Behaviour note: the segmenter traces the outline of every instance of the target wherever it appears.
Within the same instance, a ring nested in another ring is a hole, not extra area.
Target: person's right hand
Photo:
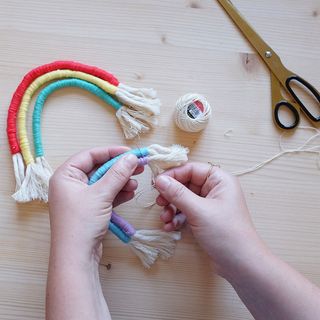
[[[195,237],[200,245],[212,258],[217,267],[224,268],[235,259],[241,259],[241,254],[244,248],[247,248],[249,244],[260,242],[252,222],[240,184],[237,178],[214,166],[202,163],[189,163],[167,171],[156,178],[156,187],[160,194],[157,199],[157,204],[164,207],[161,219],[165,223],[164,230],[171,231],[180,227],[184,215],[176,213],[180,211],[185,215]]]
[[[255,319],[265,320],[270,319],[306,319],[318,319],[320,312],[320,290],[300,274],[278,258],[274,256],[257,234],[250,217],[244,197],[238,179],[220,169],[207,164],[195,163],[187,163],[186,165],[167,171],[156,178],[156,186],[161,195],[157,199],[157,203],[165,208],[161,217],[165,224],[165,230],[169,231],[179,227],[174,223],[181,220],[181,214],[176,214],[176,207],[184,213],[199,244],[207,251],[216,267],[216,271],[232,285]]]

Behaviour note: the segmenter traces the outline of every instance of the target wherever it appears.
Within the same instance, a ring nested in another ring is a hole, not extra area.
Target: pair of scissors
[[[242,16],[230,0],[218,0],[218,1],[244,35],[259,54],[270,70],[271,74],[272,107],[273,113],[273,118],[276,125],[283,129],[289,130],[297,127],[300,120],[300,108],[314,126],[320,121],[320,116],[315,116],[305,105],[301,97],[294,89],[294,85],[298,85],[314,97],[317,106],[320,111],[320,95],[318,90],[301,77],[287,69],[282,63],[280,58],[275,52],[257,33]],[[293,122],[289,124],[282,122],[280,118],[280,109],[285,108],[293,115]],[[292,99],[290,102],[284,98],[281,92],[282,87]]]

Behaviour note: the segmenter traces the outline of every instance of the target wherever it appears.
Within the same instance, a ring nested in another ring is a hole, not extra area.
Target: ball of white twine
[[[193,93],[189,93],[181,97],[176,103],[176,107],[174,115],[176,125],[182,130],[188,132],[198,132],[204,129],[207,125],[211,116],[212,112],[211,107],[206,98],[201,95]],[[200,111],[196,117],[191,117],[188,113],[190,106],[196,102],[197,100],[202,104],[203,108],[203,112]]]

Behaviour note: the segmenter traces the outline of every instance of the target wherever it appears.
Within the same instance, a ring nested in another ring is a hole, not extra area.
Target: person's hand
[[[112,208],[120,204],[133,198],[138,183],[130,177],[143,171],[142,167],[137,168],[138,160],[134,155],[127,155],[122,158],[97,182],[89,187],[88,180],[96,168],[112,158],[129,150],[125,147],[112,147],[110,148],[97,148],[82,152],[72,157],[58,169],[50,180],[49,191],[49,206],[52,241],[53,246],[61,247],[65,252],[69,252],[73,254],[77,251],[84,259],[93,257],[97,260],[100,260],[102,249],[102,240],[107,230],[109,221],[111,216]]]
[[[169,170],[156,178],[156,187],[160,193],[157,199],[157,204],[164,207],[161,219],[165,223],[164,228],[167,231],[175,230],[181,226],[185,217],[186,217],[194,235],[200,245],[213,259],[217,267],[223,268],[240,256],[244,246],[249,242],[259,241],[248,211],[245,199],[239,182],[237,178],[212,165],[200,163],[188,163],[183,166]]]

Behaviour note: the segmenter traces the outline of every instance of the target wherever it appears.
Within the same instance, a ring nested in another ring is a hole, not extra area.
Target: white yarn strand
[[[116,113],[116,115],[124,133],[126,139],[132,139],[142,133],[148,132],[151,127],[155,127],[158,123],[156,117],[151,115],[147,115],[140,111],[134,110],[128,107],[122,106]]]
[[[148,132],[150,128],[156,126],[157,124],[156,116],[160,114],[161,101],[157,96],[157,92],[151,88],[134,88],[123,84],[119,84],[118,89],[115,94],[118,99],[123,105],[117,112],[116,115],[122,127],[126,139],[132,139],[142,133]]]
[[[118,86],[118,88],[120,88],[132,94],[134,94],[141,97],[149,99],[156,99],[157,97],[157,93],[155,89],[151,88],[136,88],[120,83]]]
[[[194,93],[190,93],[183,96],[176,102],[176,106],[174,116],[175,122],[178,127],[182,130],[188,132],[198,132],[203,130],[207,125],[211,116],[212,112],[211,107],[206,98],[201,95]],[[195,118],[190,117],[188,114],[188,108],[198,100],[199,101],[203,106],[204,110]]]
[[[155,144],[148,147],[149,153],[149,158],[148,164],[152,172],[154,177],[158,175],[165,170],[171,168],[180,166],[188,161],[188,155],[189,149],[184,147],[180,145],[173,145],[169,147],[165,147]]]
[[[140,96],[137,96],[129,92],[125,91],[119,88],[115,94],[119,101],[135,110],[143,113],[149,115],[159,115],[160,111],[161,103],[159,99],[150,99],[144,98]]]
[[[132,250],[139,258],[144,266],[149,269],[155,262],[159,257],[162,259],[167,259],[173,256],[176,244],[176,240],[177,241],[181,239],[181,233],[177,231],[170,232],[166,232],[161,230],[138,230],[134,235],[129,243],[129,245]]]
[[[15,178],[16,183],[16,187],[15,192],[16,192],[20,189],[23,182],[25,178],[25,167],[23,159],[21,153],[17,153],[12,156],[13,165]]]
[[[25,177],[20,187],[13,196],[16,201],[21,203],[28,202],[34,200],[38,200],[48,202],[48,196],[49,180],[53,173],[52,169],[44,157],[37,157],[35,161],[27,166],[26,173]]]
[[[38,179],[37,173],[39,170],[39,164],[34,162],[34,163],[29,164],[26,169],[26,174],[22,184],[18,191],[14,194],[11,196],[18,202],[23,203],[39,199],[39,184],[42,184],[41,183]]]
[[[232,173],[232,174],[236,176],[240,176],[257,171],[275,160],[287,154],[293,154],[306,153],[313,154],[317,155],[317,166],[320,171],[320,145],[310,146],[311,143],[316,139],[320,137],[320,130],[313,127],[302,126],[297,128],[303,130],[311,130],[317,132],[305,141],[302,145],[297,148],[289,149],[285,148],[282,141],[284,135],[287,133],[285,132],[281,134],[279,140],[279,146],[281,151],[275,155],[247,169],[237,171]]]

